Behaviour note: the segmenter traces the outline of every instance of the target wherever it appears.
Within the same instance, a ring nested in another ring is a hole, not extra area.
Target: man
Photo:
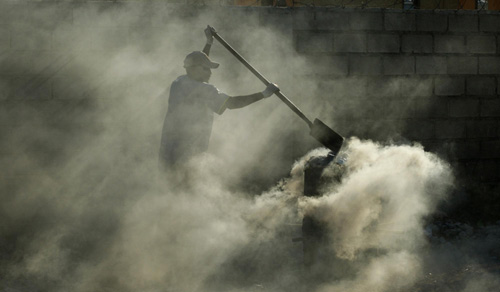
[[[220,115],[227,109],[234,109],[241,108],[260,100],[271,96],[280,89],[274,84],[269,84],[264,91],[245,96],[230,96],[221,92],[214,86],[207,83],[211,75],[211,70],[219,67],[218,63],[212,62],[208,56],[213,42],[212,28],[206,27],[205,32],[207,39],[203,52],[197,51],[188,54],[183,62],[187,74],[177,78],[171,85],[167,112],[163,126],[160,150],[160,165],[165,169],[169,169],[185,162],[192,157],[207,150],[212,129],[214,112]]]

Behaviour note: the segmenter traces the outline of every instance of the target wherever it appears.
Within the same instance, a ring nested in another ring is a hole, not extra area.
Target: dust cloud
[[[423,231],[424,219],[434,212],[439,202],[445,199],[454,183],[450,167],[434,155],[427,153],[420,146],[384,146],[368,141],[363,142],[352,138],[346,151],[349,158],[341,184],[335,188],[333,192],[327,192],[320,198],[303,198],[299,204],[301,212],[327,223],[327,227],[331,234],[331,252],[344,261],[345,266],[356,265],[357,274],[353,279],[343,280],[336,284],[327,286],[323,291],[397,291],[410,288],[419,280],[421,269],[421,260],[419,254],[427,243]]]
[[[192,159],[186,172],[172,179],[159,174],[157,161],[161,127],[167,104],[165,93],[173,79],[185,73],[181,63],[188,52],[202,49],[205,41],[203,31],[207,24],[212,25],[257,68],[305,111],[324,116],[326,123],[335,128],[334,114],[342,114],[342,110],[331,111],[330,86],[302,73],[315,64],[308,56],[299,56],[294,50],[293,36],[281,25],[262,24],[266,11],[235,9],[229,14],[225,9],[153,3],[131,3],[80,4],[60,3],[54,6],[34,3],[7,3],[9,14],[3,21],[13,40],[2,54],[2,125],[2,151],[8,159],[1,179],[0,218],[0,290],[5,291],[324,291],[350,290],[395,291],[413,285],[422,276],[423,220],[445,196],[453,182],[450,170],[445,163],[417,146],[382,146],[373,142],[352,139],[345,151],[349,157],[343,182],[328,184],[324,197],[313,199],[303,197],[303,170],[309,157],[327,154],[325,148],[303,154],[318,146],[307,134],[306,126],[277,99],[270,98],[242,110],[228,111],[216,119],[209,152]],[[312,214],[327,223],[333,240],[329,252],[357,272],[344,279],[309,279],[302,263],[302,245],[291,240],[299,236],[303,214]],[[265,88],[215,41],[210,57],[222,65],[213,72],[211,83],[230,95],[253,93]],[[361,104],[352,100],[351,88],[339,86],[333,94],[347,112],[362,110]],[[469,284],[472,289],[486,280],[480,279]],[[179,180],[189,182],[188,187],[179,186]],[[398,86],[386,85],[388,92]]]

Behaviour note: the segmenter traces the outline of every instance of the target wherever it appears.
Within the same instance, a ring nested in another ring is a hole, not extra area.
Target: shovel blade
[[[334,155],[337,155],[341,148],[343,144],[344,138],[339,134],[334,131],[321,121],[319,119],[315,119],[311,127],[310,135],[326,147],[332,151]]]

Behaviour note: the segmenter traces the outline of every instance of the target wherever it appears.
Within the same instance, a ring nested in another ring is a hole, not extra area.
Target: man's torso
[[[222,114],[225,108],[224,104],[229,97],[225,94],[221,93],[212,85],[194,80],[185,75],[176,79],[171,85],[168,105],[168,109],[163,128],[160,152],[160,157],[169,164],[179,160],[189,159],[193,155],[203,152],[207,150],[213,123],[213,113]]]

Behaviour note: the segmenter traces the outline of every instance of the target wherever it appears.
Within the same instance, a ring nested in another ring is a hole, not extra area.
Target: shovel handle
[[[212,27],[212,34],[214,38],[218,41],[233,55],[244,65],[258,78],[267,86],[270,82],[247,61],[235,50],[230,46]],[[313,124],[298,108],[298,107],[283,94],[279,91],[275,93],[292,111],[293,111],[308,124],[309,127],[312,128]]]

